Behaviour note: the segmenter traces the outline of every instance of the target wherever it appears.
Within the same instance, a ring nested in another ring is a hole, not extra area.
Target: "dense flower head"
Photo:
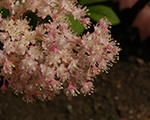
[[[77,96],[77,94],[83,93],[83,95],[92,93],[93,87],[93,80],[96,75],[103,71],[107,71],[114,61],[115,62],[118,58],[117,54],[118,56],[120,49],[117,45],[116,41],[113,41],[110,35],[109,27],[110,23],[106,18],[100,20],[98,24],[94,26],[94,32],[90,33],[88,32],[82,36],[78,36],[70,27],[70,22],[68,18],[68,14],[74,15],[74,20],[78,20],[82,22],[85,28],[91,24],[90,19],[91,18],[85,17],[88,10],[84,7],[77,5],[77,0],[22,0],[22,3],[18,0],[0,0],[0,6],[4,7],[10,11],[10,17],[4,18],[0,18],[0,41],[3,45],[3,49],[0,52],[0,62],[1,70],[0,74],[3,78],[4,83],[0,90],[6,91],[5,81],[8,81],[9,85],[7,86],[12,88],[16,94],[20,93],[24,95],[23,99],[30,102],[36,97],[42,100],[48,100],[55,96],[62,89],[70,96]],[[31,29],[33,28],[29,25],[29,21],[25,18],[19,17],[24,13],[29,10],[33,12],[43,19],[47,16],[50,16],[51,18],[48,23],[43,23],[36,26],[34,30]]]

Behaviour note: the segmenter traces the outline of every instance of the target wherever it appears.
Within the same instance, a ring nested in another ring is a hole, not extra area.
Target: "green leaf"
[[[108,0],[81,0],[77,3],[80,4],[85,4],[83,5],[87,4],[85,5],[90,4],[103,2]]]
[[[74,17],[71,15],[66,15],[68,16],[70,21],[71,21],[71,25],[69,26],[75,31],[73,32],[77,32],[77,36],[78,35],[84,32],[85,29],[81,21],[78,20],[74,21]]]
[[[0,11],[1,11],[3,7],[1,5],[0,7]]]
[[[90,6],[88,7],[90,15],[89,16],[90,18],[97,22],[100,21],[98,20],[104,17],[107,17],[108,19],[112,24],[113,25],[121,23],[120,22],[120,20],[114,11],[109,7],[102,5],[96,5],[94,6]]]
[[[8,9],[4,9],[6,8],[0,6],[0,12],[2,12],[2,18],[7,18],[7,16],[10,16],[10,13]]]
[[[22,0],[18,0],[20,1],[18,2],[24,6],[25,4],[26,3],[22,3]]]

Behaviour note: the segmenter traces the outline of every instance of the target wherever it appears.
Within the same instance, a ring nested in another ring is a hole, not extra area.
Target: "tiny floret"
[[[85,83],[84,83],[81,89],[81,92],[84,94],[90,94],[90,91],[92,94],[93,87],[93,83],[91,82],[87,82]]]

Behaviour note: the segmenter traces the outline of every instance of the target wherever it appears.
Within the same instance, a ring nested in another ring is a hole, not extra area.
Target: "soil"
[[[54,98],[50,101],[46,101],[42,102],[43,101],[38,100],[32,104],[30,103],[26,103],[21,99],[21,95],[17,96],[10,90],[5,94],[0,93],[0,120],[43,120],[41,119],[48,120],[131,120],[149,120],[150,118],[150,64],[146,63],[141,59],[133,56],[131,56],[128,61],[120,61],[112,67],[108,74],[102,73],[98,76],[94,83],[95,85],[95,89],[93,94],[89,96],[85,96],[81,95],[72,98],[68,97],[62,93]]]
[[[62,92],[56,97],[49,101],[44,101],[36,100],[33,104],[29,103],[26,103],[22,100],[21,95],[17,96],[9,89],[6,94],[0,93],[0,120],[150,120],[150,67],[149,50],[150,46],[149,42],[149,38],[142,43],[140,43],[140,39],[138,31],[139,30],[128,27],[122,23],[112,27],[112,34],[114,38],[118,40],[122,49],[120,53],[120,60],[110,69],[108,73],[102,73],[95,79],[94,84],[95,88],[93,94],[87,96],[79,95],[76,97],[68,97]]]

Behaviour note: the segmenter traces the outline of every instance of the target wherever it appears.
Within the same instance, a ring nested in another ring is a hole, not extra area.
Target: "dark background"
[[[138,13],[144,6],[148,1],[144,0],[140,0],[132,9],[126,9],[120,12],[118,3],[114,3],[111,1],[103,3],[102,4],[112,7],[117,14],[121,21],[121,23],[112,27],[112,37],[118,41],[122,50],[120,53],[120,60],[109,70],[108,74],[102,73],[98,76],[94,82],[95,89],[93,94],[89,96],[85,96],[81,95],[72,98],[68,97],[62,92],[56,97],[49,101],[44,101],[36,100],[33,104],[29,103],[25,103],[22,99],[22,95],[17,96],[9,89],[6,94],[0,93],[0,120],[149,120],[150,118],[150,49],[150,38],[148,38],[143,42],[141,42],[139,32],[137,28],[131,28],[132,23]]]

